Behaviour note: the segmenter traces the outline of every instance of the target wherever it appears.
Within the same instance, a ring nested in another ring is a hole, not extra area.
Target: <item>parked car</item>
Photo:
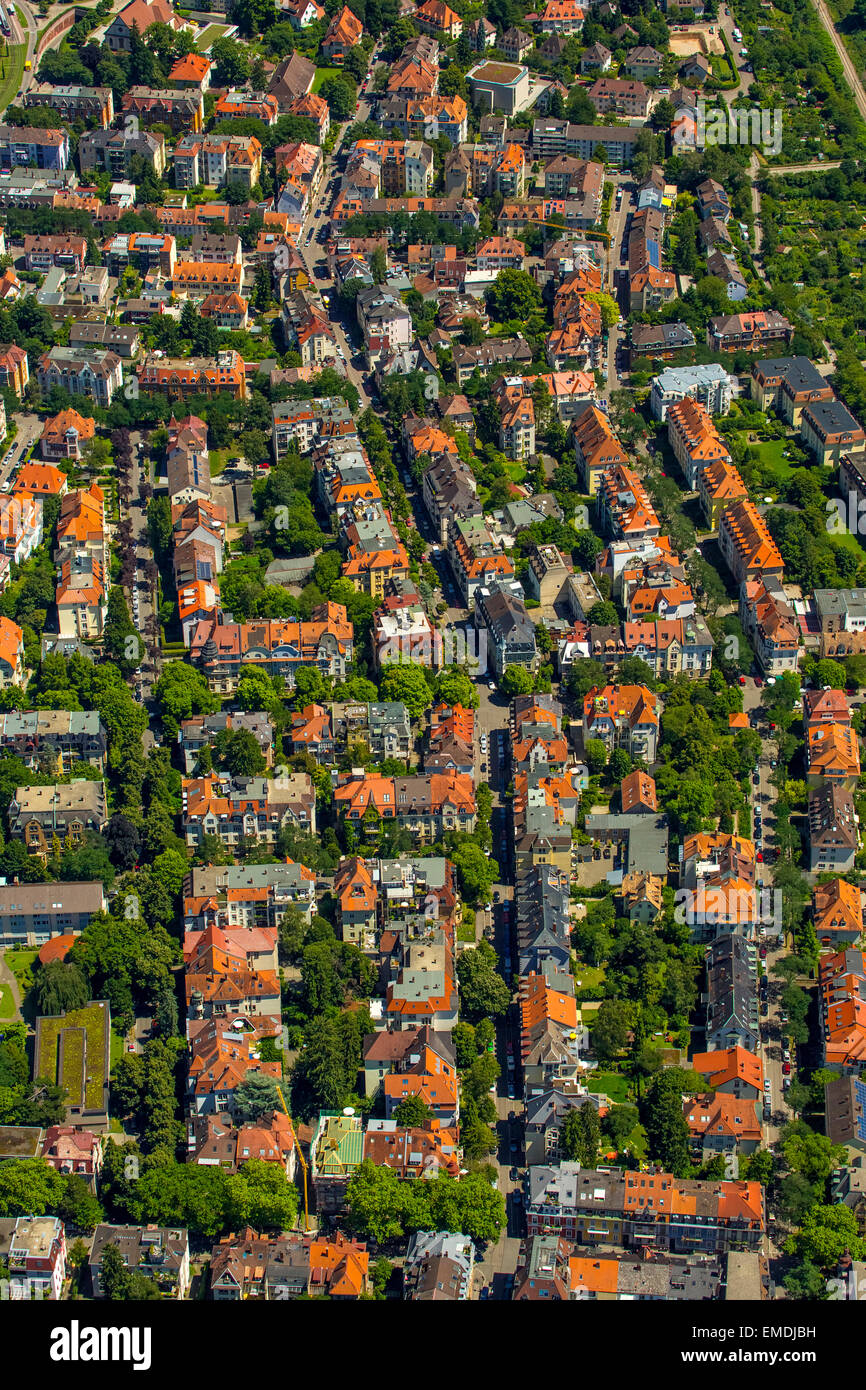
[[[766,959],[767,955],[767,947],[763,944],[759,949],[759,954],[761,959]]]
[[[765,1078],[763,1085],[764,1092],[769,1095],[771,1091],[771,1084],[769,1078]]]
[[[784,1076],[789,1076],[791,1072],[791,1063],[787,1061],[783,1063],[782,1071]]]

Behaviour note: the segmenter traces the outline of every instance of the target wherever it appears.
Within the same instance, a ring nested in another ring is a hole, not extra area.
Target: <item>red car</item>
[[[754,683],[757,688],[762,688],[763,684],[763,680],[761,676],[757,675],[754,678]]]
[[[742,686],[746,686],[746,679],[744,675],[740,675],[738,678],[738,683]]]
[[[759,850],[756,855],[756,860],[759,864],[764,862],[763,853]]]
[[[782,1069],[783,1075],[788,1076],[791,1072],[791,1063],[787,1061],[783,1063]]]
[[[764,960],[767,956],[767,946],[761,946],[759,952],[760,958]]]

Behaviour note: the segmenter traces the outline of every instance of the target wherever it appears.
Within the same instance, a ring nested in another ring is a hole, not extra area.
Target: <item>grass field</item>
[[[117,1063],[124,1054],[125,1045],[125,1041],[124,1037],[115,1032],[113,1025],[110,1031],[110,1070],[113,1070]]]
[[[617,1103],[625,1103],[628,1099],[628,1083],[625,1077],[617,1073],[592,1073],[587,1082],[587,1090],[593,1093],[603,1093],[609,1096],[611,1100]]]
[[[4,109],[8,105],[13,102],[20,88],[24,70],[24,65],[26,58],[26,44],[11,45],[8,54],[2,59],[6,74],[0,81],[0,109]]]
[[[318,93],[322,83],[330,77],[341,75],[341,69],[334,67],[318,67],[314,77],[311,90],[313,94]]]
[[[11,989],[6,983],[0,983],[0,1020],[7,1020],[13,1018],[15,1015],[14,1003]]]
[[[603,967],[593,967],[576,961],[574,968],[575,974],[575,987],[582,990],[599,989],[605,978],[605,971]]]

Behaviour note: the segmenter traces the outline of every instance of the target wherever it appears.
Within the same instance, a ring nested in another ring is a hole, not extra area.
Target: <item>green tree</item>
[[[250,1072],[246,1078],[235,1090],[235,1112],[240,1119],[246,1121],[255,1121],[267,1112],[281,1109],[277,1082],[272,1076],[257,1072]]]
[[[588,770],[591,776],[598,776],[604,769],[607,762],[607,748],[603,740],[592,738],[584,738],[584,753]]]
[[[592,1047],[599,1060],[607,1061],[613,1060],[626,1045],[631,1025],[631,1008],[624,1000],[604,1000],[597,1012],[591,1035]]]
[[[855,1214],[843,1204],[816,1205],[805,1214],[800,1230],[787,1238],[784,1248],[786,1254],[796,1256],[826,1272],[834,1269],[847,1251],[854,1260],[862,1260],[866,1254],[866,1241],[860,1236]]]
[[[461,1014],[468,1017],[470,1021],[501,1016],[505,1013],[510,1002],[510,991],[496,968],[496,953],[487,941],[482,940],[475,950],[465,951],[458,957],[457,968],[460,991],[460,1004]]]
[[[689,1133],[683,1110],[683,1073],[677,1068],[671,1068],[660,1073],[650,1084],[643,1107],[642,1118],[647,1134],[650,1152],[662,1165],[664,1169],[679,1177],[687,1176],[690,1171],[689,1144]]]
[[[34,988],[36,1008],[40,1015],[57,1015],[82,1007],[87,1003],[89,996],[87,980],[79,967],[71,962],[56,960],[48,963],[40,969]]]
[[[399,1126],[409,1128],[425,1128],[433,1117],[432,1112],[419,1095],[409,1095],[399,1102],[393,1113],[393,1118]]]
[[[404,702],[412,720],[418,720],[432,702],[431,688],[426,677],[424,669],[414,664],[400,665],[386,665],[382,669],[380,691],[382,701]]]
[[[110,1301],[138,1301],[159,1299],[161,1295],[154,1280],[145,1275],[141,1271],[127,1268],[119,1248],[113,1244],[108,1244],[103,1248],[99,1271],[100,1284],[103,1292]]]
[[[503,693],[510,698],[516,695],[531,693],[534,684],[532,675],[526,667],[520,666],[508,666],[499,680],[499,686]]]
[[[569,1110],[560,1125],[559,1144],[562,1155],[568,1160],[579,1161],[583,1167],[592,1168],[596,1165],[601,1138],[601,1125],[597,1110],[591,1102],[587,1101],[580,1105]]]
[[[502,322],[515,320],[524,324],[539,308],[541,301],[541,291],[535,280],[526,272],[513,269],[507,269],[499,272],[492,287],[487,291],[486,300],[491,317]]]

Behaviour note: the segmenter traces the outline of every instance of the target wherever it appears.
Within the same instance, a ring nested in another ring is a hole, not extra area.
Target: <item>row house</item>
[[[204,136],[189,135],[177,143],[174,153],[175,185],[181,189],[192,188],[201,183],[213,188],[232,183],[249,190],[258,183],[261,171],[262,147],[256,136],[236,135],[222,135],[215,132]]]
[[[338,1301],[354,1301],[369,1296],[369,1256],[364,1245],[336,1231],[334,1235],[314,1237],[298,1234],[260,1235],[248,1227],[243,1232],[224,1237],[212,1250],[210,1264],[210,1293],[214,1301],[289,1301],[301,1298],[326,1298]]]
[[[275,460],[278,464],[295,446],[301,454],[308,453],[317,442],[322,443],[327,440],[356,435],[356,427],[350,410],[342,397],[282,402],[272,406],[272,444]]]
[[[820,465],[839,464],[843,456],[862,455],[866,452],[866,433],[841,401],[835,399],[811,403],[803,408],[800,423],[800,431],[803,442],[815,455]]]
[[[664,360],[671,359],[677,352],[695,347],[696,342],[694,334],[687,324],[677,322],[658,325],[633,324],[629,333],[630,362],[632,366],[643,357],[651,357]]]
[[[131,359],[138,354],[140,338],[138,327],[126,324],[114,325],[105,323],[77,321],[71,325],[69,331],[69,346],[74,349],[103,347],[109,349],[125,360]]]
[[[606,470],[600,477],[596,497],[597,510],[601,529],[615,540],[659,536],[661,525],[642,483],[633,471],[623,465],[618,464]]]
[[[732,464],[720,459],[710,462],[701,470],[698,482],[698,491],[702,511],[710,530],[717,530],[722,512],[733,502],[744,500],[748,495],[748,490],[738,471]]]
[[[172,277],[175,293],[191,296],[204,296],[213,293],[240,293],[243,287],[244,270],[242,265],[213,262],[197,262],[181,260],[176,263]]]
[[[43,499],[18,489],[13,495],[0,495],[0,552],[15,564],[20,566],[30,557],[43,541]]]
[[[739,1046],[693,1054],[691,1065],[694,1071],[702,1075],[716,1094],[724,1094],[754,1103],[763,1099],[764,1072],[762,1060],[758,1054]]]
[[[34,711],[14,711],[0,715],[0,745],[6,752],[19,758],[28,766],[35,769],[47,766],[61,775],[70,770],[76,762],[87,762],[102,770],[107,746],[106,731],[96,711],[38,710]]]
[[[372,1098],[383,1096],[386,1116],[390,1119],[398,1104],[412,1095],[421,1098],[436,1119],[445,1126],[456,1125],[459,1115],[459,1090],[454,1046],[447,1033],[435,1030],[427,1024],[413,1024],[408,1022],[401,1026],[390,1027],[364,1038],[362,1064],[365,1096]]]
[[[809,839],[809,870],[814,873],[827,872],[849,873],[852,869],[860,846],[859,821],[851,793],[844,787],[831,783],[819,788],[809,790],[807,808]]]
[[[730,465],[730,455],[726,445],[713,423],[711,415],[704,405],[690,396],[685,396],[669,406],[666,414],[668,440],[687,482],[690,491],[697,490],[702,471],[708,464],[721,462]]]
[[[608,416],[597,406],[589,404],[575,420],[573,430],[575,457],[584,492],[590,496],[597,496],[600,481],[609,470],[628,467],[628,456],[616,437]]]
[[[27,351],[15,344],[2,344],[0,348],[0,388],[11,390],[18,398],[22,397],[29,380],[29,364]]]
[[[813,724],[806,729],[805,754],[807,785],[814,787],[832,785],[839,786],[851,791],[856,787],[860,774],[860,763],[858,735],[849,724],[839,723]]]
[[[133,157],[143,159],[157,177],[161,177],[166,167],[166,138],[162,132],[150,131],[100,130],[86,133],[79,140],[78,153],[82,176],[98,171],[108,173],[115,179],[127,179]]]
[[[648,664],[657,678],[666,680],[682,673],[694,678],[707,679],[711,672],[714,642],[703,619],[696,615],[686,619],[681,618],[654,622],[628,622],[623,625],[623,640],[629,654],[639,657]]]
[[[819,1000],[824,1066],[840,1068],[843,1075],[861,1074],[866,1057],[866,958],[861,950],[849,947],[832,954],[823,956],[819,964]]]
[[[820,947],[838,948],[858,947],[863,931],[863,907],[860,886],[839,878],[814,886],[812,894],[812,919]]]
[[[348,822],[357,824],[367,819],[376,825],[379,820],[393,819],[419,843],[433,843],[451,830],[472,832],[476,822],[476,805],[473,779],[463,774],[440,773],[398,778],[354,772],[343,776],[333,789],[335,806]]]
[[[280,1082],[282,1075],[281,1062],[262,1061],[260,1054],[261,1038],[279,1036],[279,1031],[270,1020],[260,1025],[251,1022],[243,1027],[216,1018],[187,1020],[187,1039],[190,1053],[187,1077],[187,1106],[190,1116],[234,1113],[236,1089],[252,1075],[258,1074]]]
[[[231,693],[236,687],[243,665],[253,663],[282,678],[292,687],[298,670],[304,666],[316,667],[324,675],[343,681],[354,650],[354,630],[343,605],[328,603],[314,609],[309,621],[289,620],[261,621],[242,624],[212,621],[200,623],[193,632],[190,643],[191,659],[204,673],[211,688],[220,693]]]
[[[440,544],[447,545],[452,527],[462,520],[472,518],[481,518],[483,509],[477,495],[477,482],[471,469],[455,452],[437,452],[423,474],[423,497],[428,514],[437,529]]]
[[[9,618],[4,617],[0,619],[0,688],[8,688],[14,686],[22,686],[25,682],[24,649],[24,641],[22,629]]]
[[[115,116],[113,92],[110,87],[89,87],[70,85],[55,85],[36,82],[23,95],[22,104],[25,109],[49,107],[57,111],[63,120],[73,124],[76,120],[95,120],[103,130],[110,127]]]
[[[773,576],[781,580],[783,572],[782,557],[770,533],[765,520],[753,503],[745,499],[731,504],[722,514],[719,526],[719,544],[722,555],[738,586],[746,581]]]
[[[823,657],[842,657],[863,650],[866,643],[866,591],[856,589],[838,590],[816,589],[814,593],[815,609],[820,637],[820,652]]]
[[[174,135],[201,132],[204,122],[204,108],[203,93],[193,90],[163,90],[157,91],[141,86],[133,86],[123,97],[121,105],[122,112],[127,116],[135,116],[143,127],[162,125],[168,126]]]
[[[291,1118],[279,1109],[264,1113],[257,1121],[236,1125],[232,1119],[213,1114],[193,1115],[188,1118],[187,1162],[202,1166],[220,1167],[226,1173],[235,1173],[247,1162],[253,1159],[279,1166],[293,1182],[297,1165],[297,1156]]]
[[[374,663],[380,671],[385,664],[416,664],[437,670],[443,665],[444,655],[442,636],[433,625],[422,603],[418,599],[394,600],[391,605],[386,597],[384,606],[375,614],[373,620],[372,640]]]
[[[274,845],[282,828],[289,828],[314,834],[316,822],[315,793],[310,777],[304,773],[294,773],[290,776],[272,782],[265,778],[234,778],[216,775],[195,779],[184,779],[182,786],[182,823],[186,843],[193,848],[199,846],[206,835],[216,836],[230,850],[248,842]]]
[[[9,833],[15,839],[23,841],[28,853],[46,860],[53,851],[54,840],[69,841],[75,849],[83,844],[88,831],[103,832],[108,819],[105,783],[73,779],[70,783],[17,788],[9,807]]]
[[[742,350],[753,352],[759,351],[769,344],[789,344],[794,334],[794,327],[779,311],[772,309],[725,316],[718,316],[710,319],[707,331],[707,342],[709,347],[720,352],[731,352]]]
[[[456,584],[467,606],[472,607],[478,589],[489,586],[492,581],[508,581],[514,579],[514,566],[510,558],[494,541],[482,517],[472,516],[455,522],[449,530],[447,553]]]
[[[276,958],[276,933],[288,909],[297,910],[309,921],[314,913],[316,900],[316,874],[302,864],[286,859],[274,863],[212,866],[191,866],[183,885],[183,911],[185,943],[192,943],[193,935],[215,925],[227,933],[242,934],[245,952],[253,951],[253,963],[272,969]]]
[[[37,381],[43,397],[55,386],[75,396],[87,396],[105,409],[124,383],[121,357],[113,351],[96,349],[78,349],[70,347],[54,347],[40,357],[37,372]]]
[[[281,1015],[281,994],[279,977],[276,969],[262,969],[255,959],[258,946],[255,942],[250,953],[245,948],[244,933],[229,935],[216,926],[209,926],[184,945],[185,993],[187,1016],[194,1019],[211,1018],[236,1021],[239,1017],[266,1018],[279,1022]]]
[[[68,167],[70,156],[70,144],[68,132],[64,129],[40,129],[0,124],[0,169],[11,170],[21,165],[34,166],[41,170],[63,171]]]
[[[165,395],[171,400],[179,401],[201,395],[212,397],[227,394],[240,401],[247,398],[247,381],[243,360],[235,350],[226,350],[217,354],[216,362],[212,359],[181,359],[149,358],[144,361],[137,372],[139,391],[146,393]]]
[[[48,234],[24,237],[25,260],[27,269],[45,273],[53,266],[59,266],[79,272],[83,269],[87,256],[87,242],[86,238],[69,234]]]
[[[399,135],[405,138],[434,141],[443,135],[449,139],[453,148],[466,141],[468,133],[468,111],[465,100],[458,95],[448,97],[435,94],[417,96],[416,95],[391,95],[387,100],[379,102],[377,117],[379,125],[390,135]]]
[[[800,629],[796,615],[777,576],[768,575],[745,581],[741,586],[739,607],[741,623],[762,671],[768,676],[779,676],[787,672],[796,672],[799,662]]]
[[[43,882],[0,885],[0,946],[37,949],[57,938],[68,948],[74,936],[82,932],[94,914],[106,910],[107,900],[101,880],[89,882]],[[52,959],[57,948],[52,944],[46,958]]]
[[[110,274],[119,277],[129,265],[143,277],[154,271],[170,280],[174,275],[177,261],[176,240],[174,236],[164,233],[134,232],[130,233],[118,233],[104,244],[103,248]]]
[[[535,626],[522,599],[498,586],[489,591],[483,587],[478,593],[476,600],[476,626],[486,631],[488,655],[493,672],[500,678],[509,667],[519,666],[531,671],[534,667],[537,654]]]
[[[707,1047],[721,1049],[739,1045],[754,1053],[759,1046],[760,1040],[756,950],[755,943],[737,930],[717,935],[707,949],[707,992],[705,1034]],[[740,921],[734,925],[749,927],[747,923]]]
[[[209,715],[200,715],[182,721],[177,739],[178,745],[182,753],[186,775],[192,776],[199,756],[204,747],[211,747],[220,740],[226,740],[230,735],[239,731],[252,734],[267,765],[271,765],[273,758],[274,726],[270,716],[262,712],[220,712]]]
[[[176,1227],[113,1225],[100,1223],[95,1229],[87,1263],[94,1298],[106,1297],[102,1281],[102,1269],[106,1249],[109,1245],[119,1251],[124,1267],[135,1271],[153,1281],[163,1298],[186,1299],[190,1286],[189,1242],[186,1228]]]

